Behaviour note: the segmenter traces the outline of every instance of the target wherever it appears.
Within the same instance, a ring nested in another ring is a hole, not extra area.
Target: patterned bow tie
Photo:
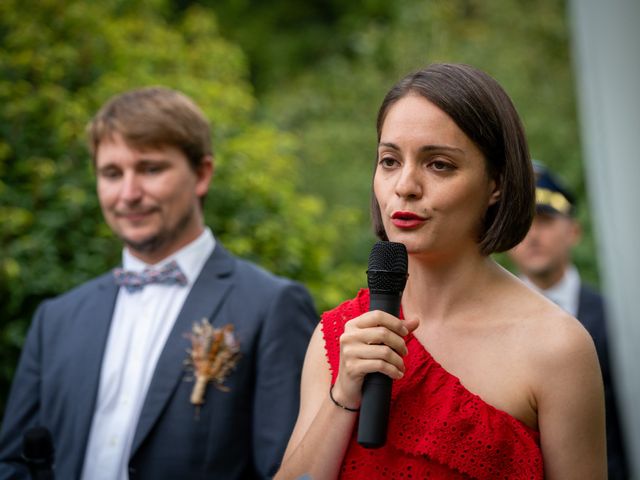
[[[153,283],[169,285],[179,285],[183,286],[188,284],[187,279],[175,260],[173,260],[157,270],[153,269],[146,269],[141,272],[128,271],[121,268],[114,269],[114,275],[116,284],[120,286],[124,286],[129,293],[141,290],[147,285]]]

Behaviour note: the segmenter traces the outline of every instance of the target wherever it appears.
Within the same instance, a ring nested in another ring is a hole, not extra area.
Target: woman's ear
[[[495,204],[500,200],[501,196],[500,181],[493,179],[489,183],[489,197],[488,206],[491,206]]]
[[[496,204],[500,199],[501,195],[501,191],[497,189],[493,191],[489,199],[489,204],[490,206]]]

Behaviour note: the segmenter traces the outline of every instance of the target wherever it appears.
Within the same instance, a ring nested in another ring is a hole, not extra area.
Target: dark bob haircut
[[[424,69],[409,75],[398,82],[386,95],[379,109],[377,121],[377,134],[379,142],[383,125],[390,107],[400,99],[410,94],[422,96],[446,113],[455,123],[475,144],[484,156],[489,177],[493,179],[501,192],[499,200],[487,209],[478,241],[482,254],[487,255],[508,250],[518,244],[529,230],[535,211],[535,191],[534,176],[523,126],[514,106],[506,93],[494,79],[485,73],[468,65],[456,64],[432,64]],[[383,240],[388,240],[382,221],[379,205],[372,188],[371,203],[372,224],[376,235]]]

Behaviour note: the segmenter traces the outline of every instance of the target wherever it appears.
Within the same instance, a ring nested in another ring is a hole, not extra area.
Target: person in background
[[[576,267],[572,262],[572,249],[581,240],[581,228],[575,216],[576,205],[575,197],[561,180],[545,165],[535,161],[534,168],[536,176],[536,213],[530,230],[522,242],[507,254],[518,270],[523,281],[529,286],[554,302],[581,322],[591,335],[595,344],[603,376],[605,396],[608,464],[608,479],[613,480],[623,480],[628,478],[627,464],[621,427],[614,386],[614,372],[611,367],[608,346],[606,313],[603,297],[591,287],[583,282]]]
[[[593,342],[581,323],[525,285],[491,258],[490,253],[509,250],[521,241],[529,230],[534,210],[534,178],[525,133],[515,108],[503,88],[488,74],[464,64],[433,64],[400,80],[384,97],[377,118],[377,148],[372,187],[372,214],[374,230],[380,239],[404,244],[408,254],[408,279],[402,295],[400,316],[370,310],[370,292],[363,288],[356,297],[323,314],[309,345],[302,376],[301,409],[276,479],[296,479],[305,474],[316,480],[340,478],[491,479],[602,480],[606,475],[604,402],[601,375]],[[380,449],[366,449],[357,442],[357,426],[364,376],[377,371],[393,378],[387,441]]]
[[[185,94],[163,87],[145,87],[115,96],[98,112],[87,129],[97,180],[97,193],[105,221],[123,243],[122,266],[43,303],[35,313],[13,381],[0,435],[0,479],[28,478],[21,447],[24,432],[37,425],[50,430],[55,450],[55,477],[86,480],[207,478],[236,479],[270,478],[279,466],[298,409],[300,376],[305,350],[318,318],[311,298],[303,285],[273,275],[230,254],[204,223],[203,205],[214,171],[210,125],[199,108]]]

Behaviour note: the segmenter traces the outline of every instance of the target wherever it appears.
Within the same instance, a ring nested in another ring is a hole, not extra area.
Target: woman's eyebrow
[[[463,153],[464,152],[461,148],[444,145],[440,145],[436,144],[432,145],[426,145],[420,148],[420,151],[424,152],[441,151],[451,151]],[[379,145],[381,147],[386,147],[391,148],[395,150],[401,150],[395,143],[389,142],[380,142]]]

